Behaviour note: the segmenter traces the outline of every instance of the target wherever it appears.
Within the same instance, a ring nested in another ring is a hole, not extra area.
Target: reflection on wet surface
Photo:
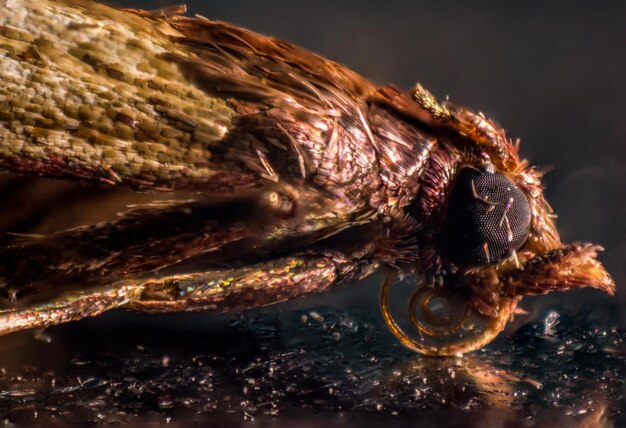
[[[596,325],[591,313],[581,313],[574,318],[547,309],[544,317],[518,327],[511,336],[464,358],[439,359],[419,357],[401,348],[383,328],[377,313],[355,309],[345,311],[325,306],[309,308],[279,308],[218,317],[208,314],[186,314],[154,317],[120,312],[51,329],[37,339],[29,332],[0,338],[0,408],[7,422],[18,424],[55,421],[64,425],[81,421],[104,422],[182,423],[218,421],[233,423],[254,419],[287,426],[296,418],[303,425],[340,421],[375,426],[380,420],[402,422],[419,420],[423,427],[454,420],[458,426],[481,426],[497,424],[535,426],[608,426],[623,420],[618,408],[622,398],[626,356],[625,332]]]

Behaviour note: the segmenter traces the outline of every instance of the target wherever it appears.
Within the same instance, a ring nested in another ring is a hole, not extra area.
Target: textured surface
[[[528,238],[531,216],[528,199],[520,189],[503,175],[467,168],[457,173],[449,198],[442,235],[443,251],[447,257],[462,265],[477,266],[497,262],[510,255],[512,251],[517,251]]]
[[[161,56],[166,52],[178,52],[173,44],[138,18],[102,7],[91,7],[94,16],[67,8],[63,2],[35,4],[12,0],[5,5],[0,16],[0,82],[0,155],[5,163],[19,170],[32,170],[55,175],[98,178],[112,184],[123,182],[167,185],[178,180],[206,180],[212,172],[206,163],[210,156],[207,146],[221,139],[228,130],[233,112],[224,102],[189,87],[175,65]]]
[[[132,314],[118,313],[50,331],[51,343],[41,342],[26,334],[2,338],[0,413],[19,426],[31,423],[69,425],[81,422],[104,423],[122,422],[185,425],[192,423],[219,423],[233,426],[253,419],[278,426],[318,426],[324,423],[371,426],[387,423],[402,425],[419,422],[421,426],[510,426],[580,426],[607,427],[624,421],[620,412],[625,359],[623,332],[606,327],[606,319],[598,319],[596,313],[580,312],[574,317],[545,309],[534,322],[518,324],[512,336],[464,359],[433,359],[415,356],[399,347],[394,338],[381,328],[380,318],[357,308],[343,309],[321,306],[288,308],[282,311],[254,311],[221,320],[195,316],[144,319]]]

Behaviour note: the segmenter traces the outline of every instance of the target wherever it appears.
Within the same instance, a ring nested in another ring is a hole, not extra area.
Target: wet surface
[[[481,426],[504,423],[508,426],[609,426],[625,421],[621,412],[626,368],[626,331],[606,327],[609,314],[557,306],[536,309],[534,321],[522,314],[507,335],[484,349],[462,358],[423,358],[401,348],[384,327],[374,308],[338,308],[327,305],[310,307],[301,304],[229,315],[193,314],[150,316],[118,311],[93,319],[50,329],[42,334],[22,333],[0,338],[0,409],[6,421],[17,425],[133,422],[147,424],[182,424],[218,421],[225,425],[237,425],[250,420],[279,426],[316,425],[326,422],[375,426],[382,420],[402,425],[419,420],[421,426]],[[363,284],[362,290],[375,292],[376,284]]]

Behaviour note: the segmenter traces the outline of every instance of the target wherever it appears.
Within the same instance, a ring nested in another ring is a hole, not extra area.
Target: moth
[[[183,6],[155,11],[117,9],[85,0],[0,0],[0,170],[112,186],[126,186],[141,192],[189,192],[193,197],[183,201],[165,201],[131,209],[115,220],[20,240],[1,250],[0,285],[3,307],[0,317],[0,334],[52,325],[96,315],[118,307],[150,312],[246,309],[271,304],[357,280],[380,270],[388,273],[380,297],[385,322],[405,346],[426,355],[453,355],[476,350],[491,341],[505,326],[522,297],[591,286],[612,294],[615,283],[596,258],[601,247],[589,244],[562,244],[554,224],[554,213],[543,197],[540,172],[518,156],[519,146],[485,115],[435,97],[418,84],[408,93],[392,86],[377,86],[347,68],[287,42],[202,17],[185,17]],[[417,278],[416,290],[408,301],[408,321],[418,332],[410,337],[391,314],[389,292],[397,276],[409,274]]]

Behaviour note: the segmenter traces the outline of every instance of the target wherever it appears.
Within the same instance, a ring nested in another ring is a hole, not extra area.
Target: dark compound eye
[[[441,253],[445,259],[460,266],[473,267],[497,262],[507,257],[525,243],[529,234],[531,218],[530,204],[524,192],[514,183],[503,174],[470,167],[464,167],[457,172],[453,181],[446,208],[440,238]]]

